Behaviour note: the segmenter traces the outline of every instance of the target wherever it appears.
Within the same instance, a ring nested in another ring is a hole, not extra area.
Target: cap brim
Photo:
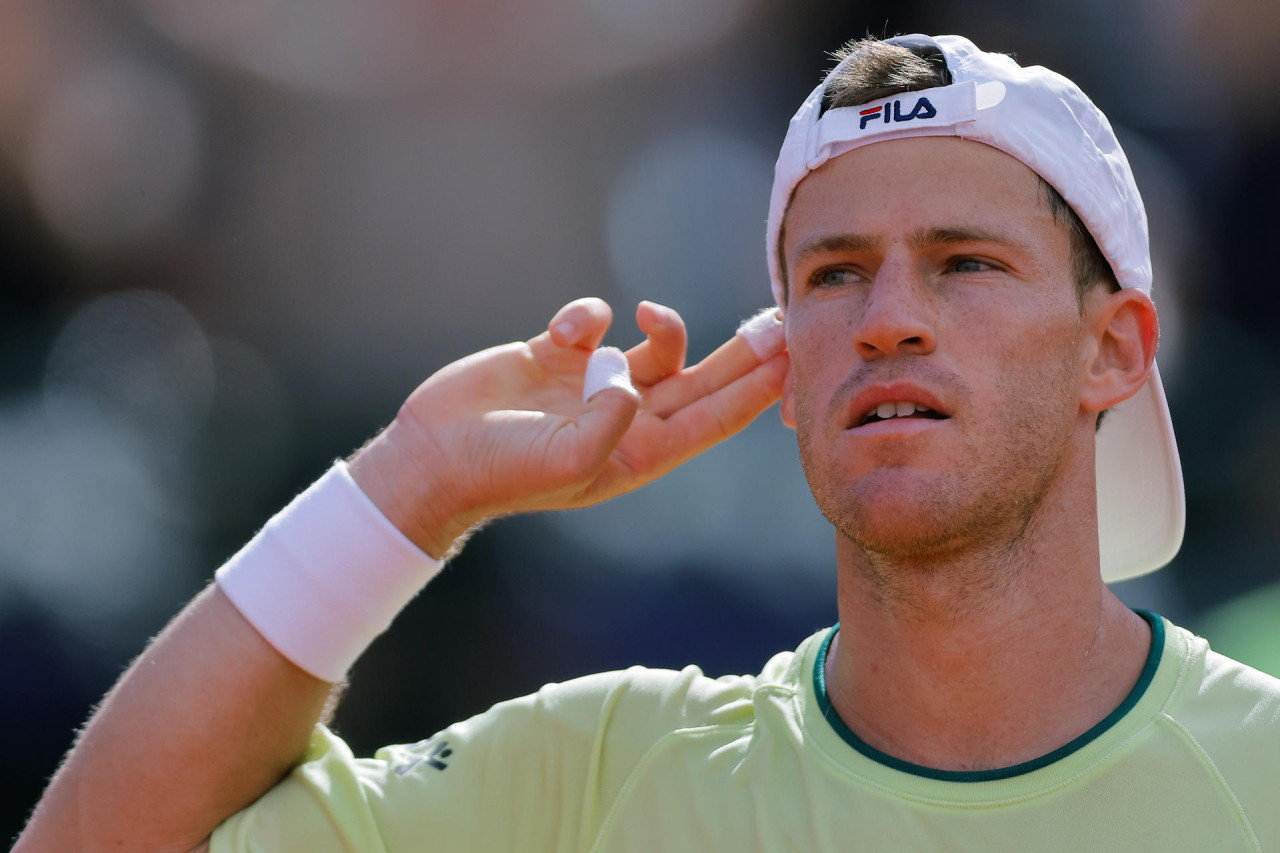
[[[1154,366],[1146,383],[1136,395],[1110,409],[1096,438],[1098,522],[1102,578],[1109,583],[1135,577],[1157,570],[1169,562],[1180,548],[1185,526],[1185,499],[1181,469],[1172,424],[1158,370]]]

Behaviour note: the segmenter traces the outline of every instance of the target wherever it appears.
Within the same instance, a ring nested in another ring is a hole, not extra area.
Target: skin
[[[828,663],[832,705],[857,735],[890,755],[939,769],[970,770],[1009,766],[1047,753],[1087,730],[1118,706],[1136,681],[1149,647],[1150,629],[1107,590],[1099,574],[1093,446],[1097,413],[1137,392],[1151,367],[1158,335],[1154,308],[1144,293],[1096,288],[1080,300],[1070,273],[1068,235],[1052,219],[1029,168],[995,149],[957,138],[917,138],[873,144],[831,160],[800,183],[788,212],[784,252],[790,287],[785,319],[792,367],[783,401],[783,418],[796,428],[802,459],[816,502],[837,530],[839,608],[843,628]],[[885,398],[924,404],[948,417],[895,419],[859,426],[868,403]]]
[[[439,558],[456,548],[468,530],[492,515],[583,506],[637,488],[742,428],[779,398],[788,365],[785,351],[762,362],[741,337],[735,336],[698,364],[685,367],[686,331],[676,311],[653,303],[640,303],[635,320],[646,339],[626,353],[636,391],[609,388],[582,402],[582,380],[587,359],[610,327],[611,311],[602,300],[589,298],[567,304],[552,318],[547,331],[529,340],[484,350],[440,370],[412,393],[391,425],[349,461],[352,477],[385,515],[425,551]],[[104,700],[50,784],[14,852],[57,851],[154,853],[207,849],[207,838],[216,825],[266,792],[298,761],[334,687],[295,667],[264,640],[214,585],[189,604],[133,664]]]

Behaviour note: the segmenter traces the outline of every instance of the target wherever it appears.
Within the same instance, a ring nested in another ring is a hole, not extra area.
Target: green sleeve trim
[[[957,782],[985,782],[1006,779],[1033,772],[1062,759],[1082,748],[1105,733],[1129,712],[1139,701],[1152,681],[1160,663],[1165,642],[1164,620],[1157,614],[1145,610],[1135,609],[1150,625],[1152,632],[1151,645],[1139,679],[1121,704],[1095,726],[1063,746],[1037,758],[1008,767],[977,771],[953,771],[936,769],[898,759],[870,746],[850,730],[831,705],[825,682],[825,665],[831,642],[840,629],[838,623],[827,633],[816,656],[813,674],[815,692],[819,708],[824,718],[846,743],[868,758],[896,770],[930,779]]]

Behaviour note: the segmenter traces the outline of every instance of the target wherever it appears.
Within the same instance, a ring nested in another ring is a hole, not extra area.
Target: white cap
[[[953,81],[948,85],[899,94],[851,107],[823,110],[824,81],[810,94],[791,121],[776,167],[768,221],[767,253],[775,299],[783,305],[783,282],[778,245],[780,228],[794,189],[808,173],[834,157],[870,143],[915,136],[954,136],[987,144],[1021,161],[1052,185],[1078,214],[1110,264],[1121,287],[1151,291],[1152,273],[1145,210],[1128,162],[1106,117],[1071,80],[1040,66],[1022,67],[1007,55],[983,52],[964,37],[911,35],[887,40],[924,54],[940,55]],[[1169,562],[1180,548],[1185,524],[1185,497],[1175,437],[1158,371],[1154,366],[1147,381],[1136,395],[1112,408],[1097,435],[1097,478],[1101,572],[1108,583],[1152,572]]]

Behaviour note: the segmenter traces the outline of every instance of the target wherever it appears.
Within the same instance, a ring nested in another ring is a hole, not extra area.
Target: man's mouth
[[[860,419],[855,427],[886,420],[904,418],[939,420],[946,419],[946,415],[920,404],[908,401],[887,401],[879,404]]]

